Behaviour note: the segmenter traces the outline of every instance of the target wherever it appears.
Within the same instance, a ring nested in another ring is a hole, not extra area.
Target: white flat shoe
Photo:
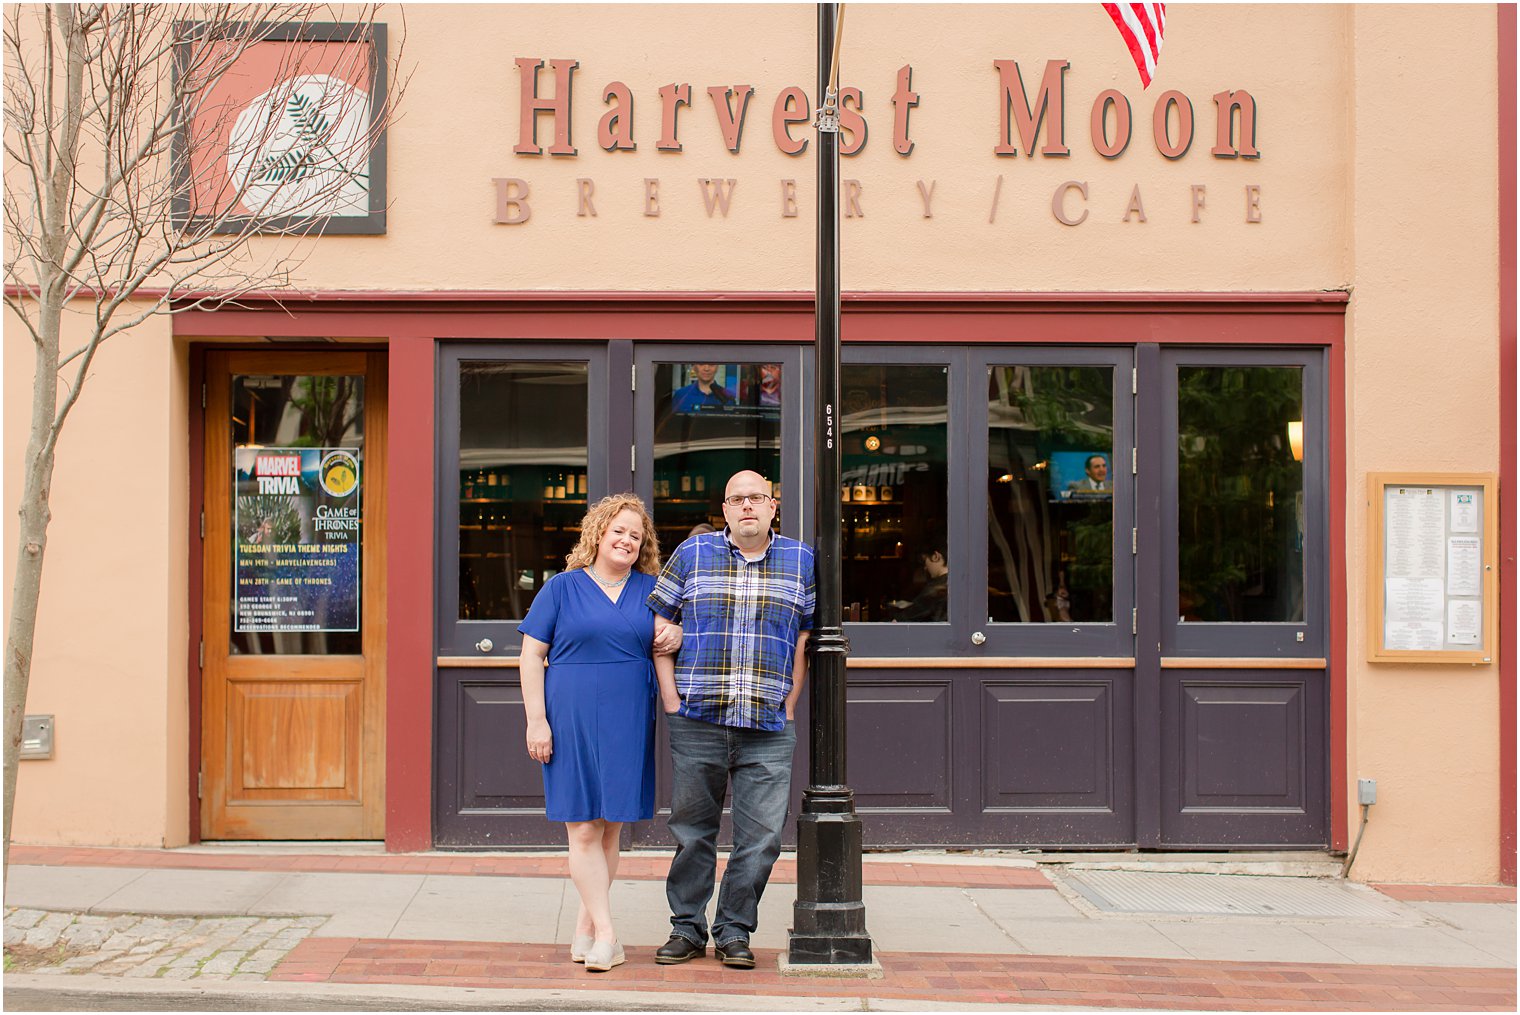
[[[618,942],[603,942],[597,941],[585,954],[585,966],[588,971],[605,972],[625,962],[625,955],[623,947]]]
[[[573,962],[583,963],[589,950],[593,947],[595,940],[593,936],[580,936],[576,935],[571,938],[570,957]]]

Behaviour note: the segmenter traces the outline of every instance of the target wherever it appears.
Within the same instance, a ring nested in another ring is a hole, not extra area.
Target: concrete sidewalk
[[[754,945],[762,963],[752,973],[725,969],[711,958],[676,967],[656,966],[651,953],[669,934],[662,876],[669,855],[634,853],[625,858],[613,899],[628,965],[594,975],[567,961],[576,903],[561,856],[230,850],[80,850],[17,846],[12,854],[4,940],[18,962],[6,976],[6,989],[139,990],[145,1000],[175,989],[331,996],[388,990],[454,1007],[518,1007],[791,1009],[968,1007],[981,1004],[1254,1010],[1515,1009],[1516,918],[1513,889],[1445,886],[1367,886],[1323,878],[1096,869],[1101,863],[1040,866],[1016,856],[981,858],[928,854],[873,856],[866,866],[867,921],[883,968],[874,979],[801,978],[778,971],[795,893],[793,868],[784,860],[765,897]]]

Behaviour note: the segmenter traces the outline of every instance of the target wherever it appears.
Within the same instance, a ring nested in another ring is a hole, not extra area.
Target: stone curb
[[[684,992],[537,990],[326,983],[311,986],[288,982],[198,983],[125,980],[91,973],[64,977],[17,973],[5,975],[6,992],[26,990],[106,995],[125,995],[141,999],[150,1011],[154,1000],[213,998],[226,1002],[240,997],[267,1004],[283,999],[300,1000],[302,1004],[336,1008],[348,1002],[397,1002],[396,1008],[442,1006],[459,1010],[586,1011],[649,1011],[672,1010],[715,1011],[861,1011],[863,1001],[870,1011],[1050,1011],[1049,1005],[943,1003],[862,997],[826,998],[754,995],[718,995]],[[1060,1005],[1058,1011],[1097,1011],[1113,1009]]]

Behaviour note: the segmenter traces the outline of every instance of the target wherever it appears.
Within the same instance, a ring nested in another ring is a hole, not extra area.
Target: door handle
[[[482,653],[490,653],[494,647],[494,644],[490,638],[484,638],[475,644],[476,649]]]
[[[973,645],[980,646],[984,644],[986,640],[985,633],[978,631],[971,634],[971,641]]]

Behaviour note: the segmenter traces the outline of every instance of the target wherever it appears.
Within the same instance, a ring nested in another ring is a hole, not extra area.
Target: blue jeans
[[[779,853],[789,805],[792,761],[796,739],[795,724],[790,720],[780,732],[723,726],[667,714],[673,760],[673,798],[669,827],[678,844],[666,881],[673,933],[701,947],[708,941],[707,906],[713,892],[716,869],[716,845],[725,793],[731,782],[734,846],[723,878],[711,935],[720,946],[748,940],[757,925],[759,902]]]

